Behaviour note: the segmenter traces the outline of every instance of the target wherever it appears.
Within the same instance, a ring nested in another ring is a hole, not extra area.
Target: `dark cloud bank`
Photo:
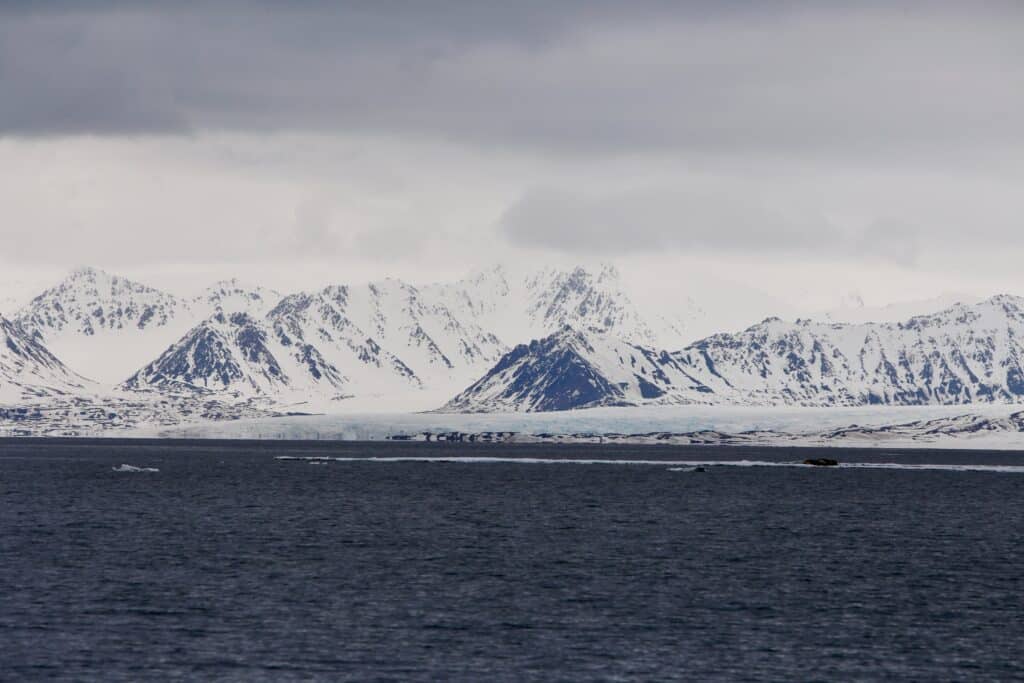
[[[1024,57],[1019,47],[1024,10],[1022,3],[945,3],[539,2],[376,2],[326,3],[0,2],[0,135],[179,133],[204,130],[268,130],[359,131],[423,135],[496,147],[521,146],[548,151],[619,153],[660,150],[695,154],[879,156],[991,153],[1021,143],[1024,87]]]
[[[425,244],[460,247],[475,230],[500,245],[602,255],[698,251],[824,261],[837,258],[902,266],[928,265],[928,254],[946,250],[964,267],[987,273],[993,243],[1004,256],[1023,246],[1019,181],[1024,175],[1024,2],[685,2],[578,0],[368,2],[21,2],[0,0],[0,146],[9,168],[18,168],[22,144],[87,135],[99,145],[63,162],[79,170],[89,211],[80,211],[46,164],[17,191],[22,216],[5,215],[8,257],[56,259],[59,252],[134,243],[123,235],[148,235],[122,250],[124,260],[180,257],[209,248],[210,235],[236,247],[235,259],[281,259],[281,245],[242,238],[272,210],[296,200],[294,225],[264,227],[264,231],[294,230],[292,259],[325,255],[369,262],[405,250],[415,259]],[[371,140],[366,156],[385,156],[384,147],[457,149],[459,170],[445,167],[447,153],[410,160],[400,154],[379,163],[407,170],[410,196],[424,177],[443,177],[465,191],[442,202],[418,204],[390,186],[378,205],[330,190],[368,172],[339,152],[335,163],[346,172],[319,171],[304,148],[275,133]],[[162,162],[177,182],[138,183],[147,198],[131,212],[124,210],[124,174],[143,176]],[[239,133],[239,159],[266,141],[265,155],[246,163],[225,162],[209,140]],[[495,223],[443,229],[458,218],[455,204],[484,206]],[[145,162],[118,156],[127,137],[161,135]],[[116,150],[105,179],[87,154],[103,156],[102,145]],[[305,207],[301,183],[318,188],[332,201]],[[175,159],[190,140],[207,156]],[[153,238],[175,242],[162,251],[147,248]],[[961,255],[983,252],[987,260],[968,263]],[[203,188],[188,181],[196,168]]]

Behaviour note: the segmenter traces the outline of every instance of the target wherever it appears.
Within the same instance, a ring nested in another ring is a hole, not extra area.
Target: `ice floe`
[[[119,472],[159,472],[159,468],[134,466],[129,464],[121,464],[120,466],[114,467],[113,466],[112,471]]]

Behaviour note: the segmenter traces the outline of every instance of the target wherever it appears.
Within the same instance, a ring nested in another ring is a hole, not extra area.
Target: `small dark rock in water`
[[[693,471],[696,472],[705,472],[707,471],[705,467],[701,466],[696,466]]]
[[[807,465],[828,467],[833,466],[838,466],[838,461],[834,459],[826,458],[814,458],[804,460],[803,464]]]

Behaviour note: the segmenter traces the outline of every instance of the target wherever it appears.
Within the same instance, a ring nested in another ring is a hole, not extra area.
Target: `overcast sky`
[[[630,279],[707,298],[706,277],[805,310],[827,307],[852,289],[877,304],[953,291],[982,295],[1024,288],[1024,2],[684,2],[572,0],[368,2],[0,2],[0,269],[32,275],[89,263],[162,284],[223,275],[262,276],[283,289],[393,275],[416,280],[447,278],[490,263],[615,261]]]

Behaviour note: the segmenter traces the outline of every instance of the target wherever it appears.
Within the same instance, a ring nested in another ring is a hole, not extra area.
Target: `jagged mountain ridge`
[[[622,289],[618,271],[612,266],[605,265],[595,275],[580,267],[567,271],[545,269],[527,278],[526,287],[530,295],[528,314],[542,330],[557,330],[566,326],[597,330],[605,334],[612,334],[636,343],[652,343],[656,337],[650,327],[641,317]]]
[[[472,319],[481,327],[494,333],[509,347],[547,336],[567,325],[582,330],[596,330],[633,343],[671,348],[685,343],[688,326],[685,318],[696,314],[696,305],[683,296],[684,306],[680,311],[657,310],[645,312],[630,296],[618,270],[613,266],[606,264],[594,269],[579,267],[563,270],[548,267],[516,274],[501,266],[479,271],[459,281],[432,285],[423,288],[424,292],[444,302],[461,318]]]
[[[695,370],[718,395],[737,397],[758,404],[834,405],[887,404],[905,405],[986,402],[1018,402],[1024,399],[1024,298],[1000,295],[973,305],[958,304],[938,313],[914,317],[902,323],[843,325],[802,320],[791,324],[772,318],[736,334],[719,334],[696,343],[677,354],[681,362]]]
[[[50,396],[71,394],[85,390],[89,387],[88,381],[76,374],[67,367],[32,335],[15,323],[0,315],[0,400],[13,401]]]
[[[421,387],[443,381],[452,376],[462,377],[473,374],[498,358],[505,349],[500,340],[471,323],[463,323],[442,303],[423,295],[417,287],[398,280],[386,280],[361,286],[331,286],[313,294],[294,295],[283,300],[268,316],[279,336],[300,340],[315,345],[327,356],[348,367],[365,368],[371,372],[366,381],[379,382],[382,374],[391,381],[397,380],[407,386]]]
[[[195,323],[188,300],[95,268],[77,268],[60,282],[39,294],[17,312],[16,321],[65,363],[81,374],[104,384],[112,384],[123,379],[157,355]]]
[[[445,390],[466,383],[499,357],[505,348],[498,339],[472,324],[463,324],[441,303],[424,296],[416,287],[397,280],[387,280],[360,286],[329,286],[317,292],[284,296],[265,316],[215,316],[189,331],[181,341],[122,385],[127,389],[225,391],[241,395],[275,395],[297,398],[305,394],[318,398],[411,392],[436,387]]]
[[[206,316],[218,311],[228,314],[243,313],[259,316],[264,315],[270,310],[283,298],[281,293],[269,288],[243,283],[236,278],[215,282],[190,301],[191,308]]]
[[[261,369],[239,386],[216,379],[223,368],[211,360],[205,381],[199,367],[157,359],[174,346],[202,343],[211,333],[211,315],[243,312],[260,321],[285,348],[294,342],[316,350],[329,366],[344,367],[353,389],[383,393],[435,387],[449,395],[478,377],[515,343],[527,341],[565,324],[599,328],[629,340],[649,340],[653,334],[622,289],[618,272],[608,265],[596,271],[541,269],[520,277],[511,277],[500,267],[483,271],[457,283],[419,287],[391,279],[363,285],[339,285],[283,297],[275,291],[241,284],[236,280],[221,281],[193,298],[179,297],[94,268],[78,268],[62,281],[36,297],[17,314],[20,322],[68,363],[106,384],[143,389],[151,377],[163,388],[196,383],[196,389],[219,385],[233,394],[243,387],[262,393],[276,390],[260,378]],[[317,378],[291,375],[292,388],[318,383]],[[170,380],[172,366],[183,372],[176,382]]]
[[[305,344],[283,344],[264,322],[246,313],[227,314],[219,311],[195,327],[157,358],[123,383],[122,388],[132,391],[151,390],[170,393],[225,393],[240,397],[262,396],[301,391],[306,394],[337,395],[344,390],[347,380],[337,369],[325,361],[315,349]]]
[[[625,370],[622,354],[601,354],[589,350],[602,344],[592,332],[584,344],[561,332],[538,342],[534,354],[517,347],[483,377],[447,404],[444,409],[469,411],[566,409],[610,404],[697,403],[822,406],[956,404],[983,402],[1024,403],[1024,298],[1000,295],[974,305],[960,304],[931,315],[914,317],[903,323],[849,325],[806,321],[788,323],[774,317],[738,333],[717,334],[674,353],[647,351],[651,357],[670,359],[683,380],[661,385],[662,393],[656,396],[625,396],[614,387]],[[554,385],[554,402],[547,402],[542,390]]]
[[[44,341],[50,341],[64,331],[92,337],[103,330],[143,329],[165,326],[189,307],[184,300],[154,288],[90,267],[83,267],[73,271],[61,282],[38,295],[17,313],[17,321],[22,328]]]
[[[897,323],[855,325],[769,319],[740,332],[714,335],[673,352],[639,341],[659,335],[626,294],[614,268],[539,271],[515,278],[499,267],[457,282],[419,287],[392,278],[363,285],[339,285],[283,297],[273,291],[228,280],[186,300],[94,269],[81,269],[31,301],[12,324],[30,334],[45,352],[85,375],[104,349],[124,364],[125,347],[150,354],[116,379],[123,390],[152,392],[192,392],[295,402],[308,398],[436,396],[436,403],[416,405],[463,410],[548,410],[599,405],[631,405],[651,403],[712,403],[758,405],[954,404],[980,402],[1020,402],[1024,396],[1023,299],[1005,295]],[[68,345],[79,353],[70,364],[63,351]],[[154,339],[174,335],[165,345],[153,350]],[[536,343],[525,343],[537,329]]]
[[[82,374],[109,385],[120,382],[156,357],[191,329],[216,311],[263,314],[281,298],[277,292],[261,287],[244,285],[236,280],[226,280],[213,284],[195,297],[185,298],[91,267],[77,268],[60,282],[39,294],[17,312],[17,322],[67,364]]]
[[[570,321],[590,323],[629,337],[647,338],[651,335],[619,286],[617,271],[607,267],[596,275],[579,268],[565,273],[546,269],[514,286],[500,266],[455,283],[418,287],[392,278],[363,285],[332,285],[316,292],[286,295],[260,321],[276,346],[268,352],[279,365],[294,345],[316,355],[318,362],[308,365],[308,377],[300,368],[286,374],[288,381],[268,383],[264,378],[270,367],[250,368],[235,362],[227,376],[252,372],[251,377],[223,381],[224,361],[209,360],[205,372],[193,363],[181,363],[182,353],[191,358],[209,358],[207,354],[182,349],[206,343],[210,333],[190,331],[178,344],[178,352],[144,368],[123,386],[133,389],[195,386],[200,391],[219,385],[225,391],[245,393],[300,392],[304,390],[320,395],[319,360],[345,378],[344,395],[381,394],[435,390],[442,401],[478,377],[510,348],[501,335],[514,341],[529,340],[530,329],[544,329]],[[498,318],[506,323],[499,334],[490,328]],[[231,346],[232,333],[224,333],[223,347]],[[244,355],[238,348],[232,357]]]
[[[691,376],[670,354],[620,340],[599,330],[581,331],[566,326],[546,338],[517,346],[507,354],[483,377],[444,406],[444,410],[466,412],[512,411],[545,411],[607,406],[637,405],[644,402],[659,403],[689,402],[690,395],[709,393],[709,389]]]

